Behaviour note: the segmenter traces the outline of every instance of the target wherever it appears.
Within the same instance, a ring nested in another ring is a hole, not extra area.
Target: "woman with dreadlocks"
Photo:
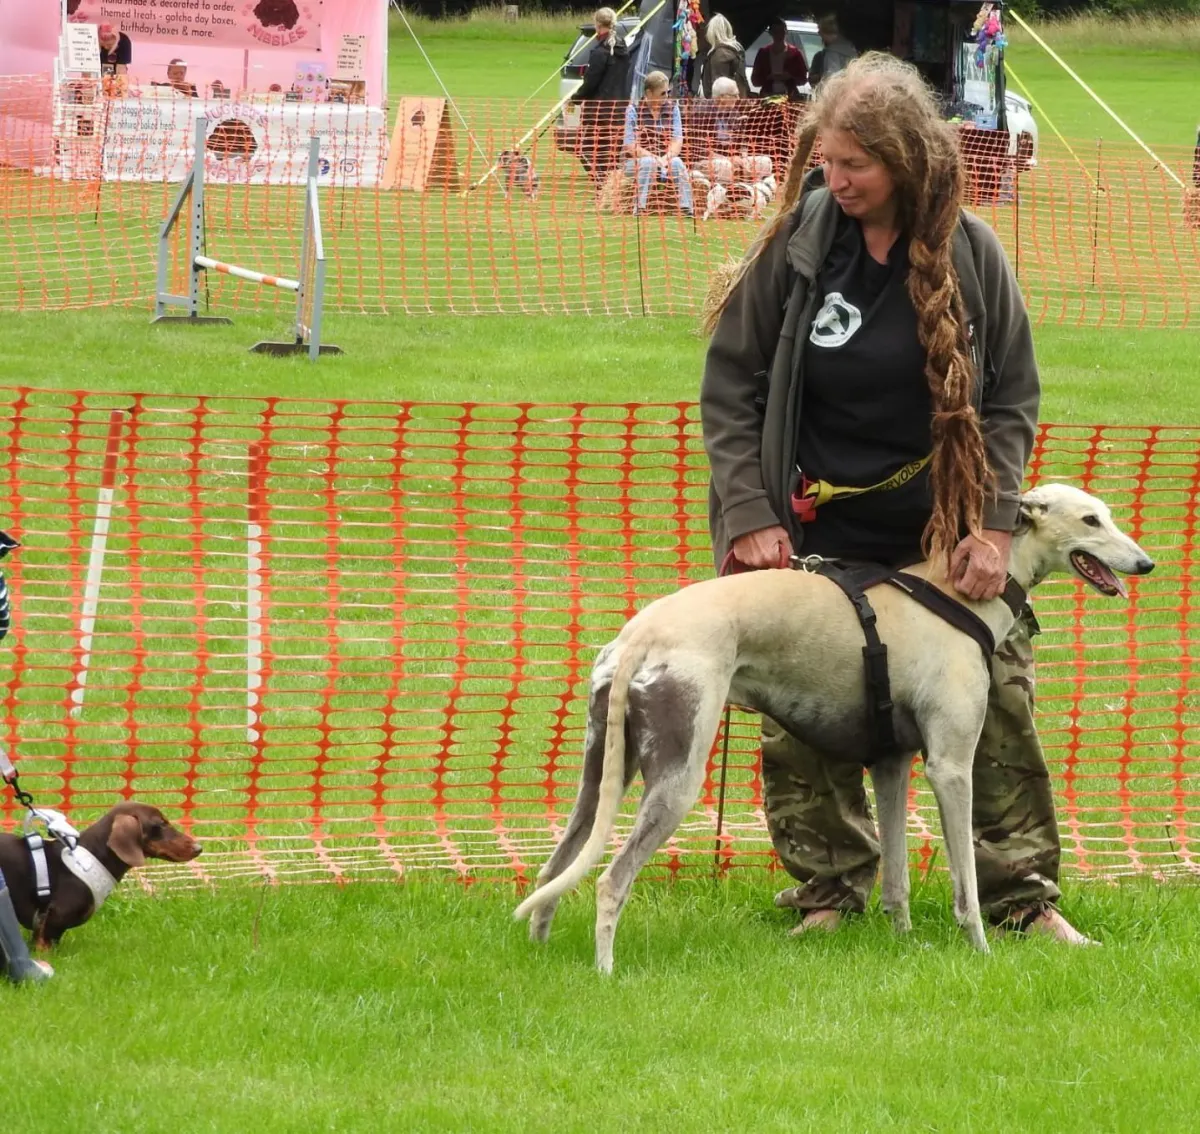
[[[701,394],[701,416],[711,468],[710,523],[717,562],[760,568],[787,566],[792,552],[905,566],[929,556],[941,557],[957,592],[978,601],[1002,592],[1024,469],[1035,436],[1039,383],[1028,316],[1011,267],[993,231],[961,208],[963,178],[956,136],[913,66],[873,52],[823,83],[802,126],[778,210],[708,309],[710,339]],[[1032,616],[1028,611],[993,657],[989,709],[975,760],[973,798],[980,904],[994,923],[1079,944],[1088,942],[1055,908],[1061,850],[1049,777],[1033,721]],[[787,870],[801,883],[775,900],[804,914],[796,931],[837,928],[844,914],[863,911],[874,882],[880,851],[859,765],[826,761],[764,717],[762,751],[764,803],[772,840]],[[807,170],[818,141],[824,165]]]

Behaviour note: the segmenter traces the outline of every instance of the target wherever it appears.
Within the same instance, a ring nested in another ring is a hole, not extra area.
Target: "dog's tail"
[[[649,644],[644,638],[630,643],[620,657],[610,685],[602,774],[591,834],[575,859],[557,876],[536,890],[515,909],[513,918],[520,920],[528,916],[537,908],[557,898],[576,885],[602,859],[617,816],[625,786],[625,728],[629,687],[633,678],[649,651]]]

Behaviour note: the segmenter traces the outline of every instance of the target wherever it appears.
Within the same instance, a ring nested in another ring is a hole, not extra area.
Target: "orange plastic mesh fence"
[[[755,101],[720,109],[694,99],[682,105],[682,174],[653,168],[641,218],[635,218],[636,176],[624,176],[624,105],[593,104],[583,113],[549,118],[539,130],[546,106],[499,100],[460,101],[469,132],[442,99],[399,99],[394,114],[402,125],[393,135],[380,112],[360,107],[309,107],[223,100],[203,104],[211,125],[206,155],[208,255],[262,272],[290,275],[296,268],[303,214],[302,172],[313,114],[326,115],[322,207],[330,274],[326,306],[341,312],[696,314],[713,268],[743,253],[781,185],[796,121],[796,108]],[[1063,142],[1046,135],[1034,155],[1028,138],[962,128],[971,206],[994,225],[1009,253],[1036,320],[1087,326],[1188,326],[1200,308],[1200,197],[1191,138],[1160,151],[1167,168],[1157,166],[1132,142]],[[0,309],[37,309],[153,302],[156,229],[190,160],[192,99],[166,96],[116,100],[54,89],[47,80],[6,78],[0,89]],[[209,303],[223,309],[276,308],[287,296],[223,276],[207,280]],[[697,220],[683,215],[689,190]]]
[[[464,876],[528,877],[548,854],[574,797],[582,749],[588,672],[595,652],[637,607],[685,582],[710,575],[706,514],[706,465],[694,406],[385,404],[1,391],[8,526],[23,542],[8,571],[15,598],[15,632],[5,644],[4,738],[36,800],[86,822],[124,795],[153,800],[209,844],[203,859],[157,875],[170,883],[236,876],[359,877],[437,868]],[[1193,821],[1200,821],[1200,676],[1192,670],[1199,429],[1050,426],[1040,432],[1033,477],[1066,477],[1102,496],[1160,564],[1153,576],[1133,581],[1129,603],[1105,600],[1062,577],[1038,591],[1040,724],[1057,793],[1067,861],[1077,870],[1105,874],[1194,868]],[[725,832],[714,860],[718,770],[711,766],[697,807],[655,862],[661,874],[772,864],[761,808],[754,719],[736,714],[731,732]],[[912,784],[913,853],[928,858],[937,812],[920,775]],[[6,797],[2,816],[12,824],[19,809]]]

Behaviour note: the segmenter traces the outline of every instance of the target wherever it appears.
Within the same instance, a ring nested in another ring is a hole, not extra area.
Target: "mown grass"
[[[321,200],[328,266],[327,311],[422,314],[680,314],[699,310],[714,268],[740,256],[759,226],[752,220],[691,221],[676,213],[637,218],[597,213],[594,190],[574,160],[543,138],[532,154],[541,172],[543,192],[537,202],[506,196],[461,130],[457,132],[464,185],[478,186],[470,195],[435,188],[423,194],[329,188]],[[1196,233],[1181,220],[1182,194],[1131,147],[1110,144],[1100,163],[1102,193],[1093,192],[1096,149],[1068,154],[1056,139],[1047,139],[1040,167],[1021,176],[1017,194],[973,207],[994,227],[1010,254],[1036,322],[1187,326],[1200,308],[1200,266]],[[155,220],[165,209],[166,186],[110,185],[83,212],[57,204],[53,215],[16,208],[0,221],[0,245],[14,253],[0,269],[0,307],[18,309],[150,303],[154,290]],[[222,188],[207,195],[207,247],[220,258],[264,271],[295,273],[301,229],[297,191],[279,187]],[[202,294],[217,309],[286,309],[291,295],[209,273]],[[475,143],[493,153],[513,141],[522,128],[502,116],[475,135]],[[37,179],[9,191],[39,199],[47,187]],[[1170,154],[1174,168],[1186,171],[1191,154],[1177,147]],[[181,228],[175,263],[183,263]]]
[[[494,97],[526,99],[553,73],[554,78],[542,88],[537,99],[548,107],[558,100],[558,70],[585,17],[529,15],[514,23],[505,22],[497,13],[484,10],[465,20],[431,20],[411,14],[407,17],[417,41],[395,11],[390,16],[388,69],[389,97],[392,102],[405,95],[442,95],[437,75],[454,98]],[[418,42],[425,50],[428,60],[422,55]]]
[[[30,385],[48,388],[255,396],[352,397],[363,400],[554,402],[583,399],[595,402],[670,401],[696,397],[705,344],[691,318],[492,317],[475,320],[433,317],[389,318],[326,314],[326,340],[343,345],[347,354],[312,365],[304,359],[273,359],[247,352],[252,342],[286,333],[287,313],[235,315],[234,327],[151,327],[146,312],[97,310],[65,313],[24,313],[5,317],[5,349],[0,355],[0,385]],[[1035,332],[1044,382],[1043,420],[1064,422],[1130,424],[1192,424],[1200,422],[1200,383],[1194,381],[1195,331],[1153,328],[1100,331],[1043,325]]]
[[[1107,21],[1083,18],[1034,25],[1034,29],[1137,135],[1152,146],[1194,146],[1200,115],[1194,92],[1200,87],[1200,21],[1194,19]],[[1019,94],[1023,84],[1052,122],[1069,139],[1124,142],[1129,136],[1063,68],[1010,19],[1009,30],[1011,45],[1005,55],[1019,82],[1010,84]],[[1040,121],[1043,136],[1050,133],[1048,122]]]
[[[146,898],[127,885],[89,925],[68,935],[56,958],[58,978],[37,990],[0,991],[12,1022],[0,1040],[0,1102],[8,1130],[30,1129],[51,1114],[61,1129],[113,1132],[510,1131],[1009,1131],[1181,1131],[1195,1128],[1200,1112],[1200,1057],[1191,1036],[1200,980],[1200,890],[1194,887],[1072,885],[1064,909],[1104,947],[1075,951],[1039,941],[997,941],[988,959],[969,952],[951,921],[946,890],[936,879],[917,890],[912,936],[899,941],[876,910],[834,937],[788,938],[793,915],[772,908],[773,879],[636,887],[617,938],[615,975],[605,980],[591,970],[592,887],[564,903],[548,946],[534,948],[508,916],[516,898],[510,888],[408,885],[266,889],[228,885],[216,892]]]
[[[443,41],[480,40],[491,43],[529,42],[559,44],[565,36],[575,35],[580,24],[591,21],[594,9],[581,8],[577,11],[562,10],[547,12],[522,9],[518,20],[507,20],[503,5],[480,5],[463,18],[436,19],[408,10],[402,18],[394,9],[389,14],[391,34],[407,33],[406,23],[419,38]]]

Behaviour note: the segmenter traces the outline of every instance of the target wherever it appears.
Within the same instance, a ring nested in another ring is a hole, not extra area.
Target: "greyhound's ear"
[[[132,815],[123,814],[115,817],[107,845],[129,868],[137,868],[145,864],[145,858],[141,843],[141,824],[138,818]]]
[[[1047,508],[1045,504],[1033,500],[1027,495],[1020,499],[1016,526],[1014,530],[1014,535],[1027,531],[1036,526],[1038,520],[1046,514]]]

